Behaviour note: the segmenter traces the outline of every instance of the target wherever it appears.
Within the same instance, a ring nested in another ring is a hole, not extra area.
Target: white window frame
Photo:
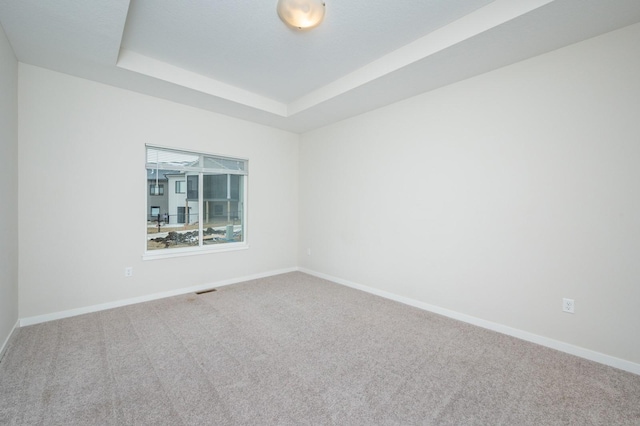
[[[164,184],[150,184],[149,191],[149,195],[152,196],[164,196]]]
[[[175,193],[178,194],[185,194],[187,191],[187,185],[186,180],[184,181],[178,180],[176,181],[175,182]],[[178,189],[182,188],[183,190],[181,191]]]
[[[147,228],[147,220],[144,224],[144,249],[143,260],[151,260],[177,257],[249,249],[248,239],[249,235],[248,228],[248,159],[190,150],[186,150],[155,145],[145,144],[145,175],[146,177],[146,169],[150,168],[150,163],[146,162],[148,148],[200,156],[200,165],[196,167],[172,167],[172,170],[178,170],[198,173],[198,219],[199,245],[191,247],[149,250],[147,248],[148,239]],[[204,186],[204,176],[209,173],[219,173],[243,175],[242,184],[243,188],[242,215],[242,227],[243,241],[217,244],[204,245],[202,236],[204,225],[202,220],[204,204],[203,200]],[[244,173],[229,171],[211,169],[204,167],[203,160],[205,156],[234,161],[240,161],[244,163]],[[148,191],[148,182],[145,177],[145,191]],[[150,206],[144,205],[147,212]],[[188,188],[184,188],[187,193]]]

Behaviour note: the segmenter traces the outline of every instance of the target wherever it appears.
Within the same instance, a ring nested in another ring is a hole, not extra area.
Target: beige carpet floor
[[[611,368],[299,273],[292,273],[224,287],[202,295],[191,294],[20,328],[0,364],[0,425],[15,425],[640,425],[640,376]]]

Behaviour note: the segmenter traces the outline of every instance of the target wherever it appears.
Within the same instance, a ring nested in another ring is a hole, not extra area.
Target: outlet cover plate
[[[571,313],[573,314],[574,312],[575,307],[575,303],[574,299],[564,298],[562,300],[562,308],[564,312]]]

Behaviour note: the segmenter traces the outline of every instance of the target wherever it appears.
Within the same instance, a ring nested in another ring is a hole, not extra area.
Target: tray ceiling
[[[295,132],[304,132],[348,117],[601,34],[640,21],[640,2],[635,0],[407,0],[400,2],[373,0],[326,0],[326,20],[314,30],[302,32],[287,28],[276,15],[276,1],[249,0],[228,2],[201,0],[178,2],[174,0],[59,0],[52,2],[37,0],[0,0],[0,20],[19,61],[201,108]]]

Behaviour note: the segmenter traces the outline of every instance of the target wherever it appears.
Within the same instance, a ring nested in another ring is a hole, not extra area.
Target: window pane
[[[147,169],[150,191],[148,202],[152,210],[147,222],[147,250],[170,249],[195,246],[199,245],[198,205],[197,180],[199,175],[195,174],[188,175],[179,170],[155,169]],[[190,193],[194,198],[188,198],[185,189],[189,178],[192,182],[195,177],[195,193]],[[156,184],[159,190],[157,195],[151,195],[155,194]],[[182,187],[183,192],[179,192]]]
[[[151,184],[150,187],[149,194],[155,196],[164,195],[164,185],[162,184]]]
[[[243,203],[240,197],[244,191],[242,187],[244,176],[223,174],[208,174],[203,177],[203,195],[203,245],[220,244],[244,241]]]
[[[200,156],[198,154],[178,151],[168,150],[160,148],[147,147],[147,163],[148,167],[162,169],[175,169],[176,167],[190,167],[199,166],[199,160]]]
[[[244,187],[248,166],[247,160],[237,159],[157,147],[147,146],[146,162],[148,191],[147,200],[147,251],[159,250],[163,251],[178,248],[196,248],[207,245],[246,241],[244,217],[245,199]]]
[[[198,198],[198,194],[199,190],[198,185],[199,180],[198,175],[190,175],[188,176],[187,177],[187,198],[193,200],[197,200]]]
[[[242,176],[238,175],[230,175],[230,198],[237,200],[241,199],[240,198],[240,192],[241,182]]]
[[[204,175],[204,190],[203,195],[204,199],[209,201],[216,200],[226,200],[227,182],[227,175]]]
[[[209,156],[204,156],[204,166],[205,168],[223,171],[235,171],[240,172],[245,171],[245,160],[239,160],[224,158]]]

